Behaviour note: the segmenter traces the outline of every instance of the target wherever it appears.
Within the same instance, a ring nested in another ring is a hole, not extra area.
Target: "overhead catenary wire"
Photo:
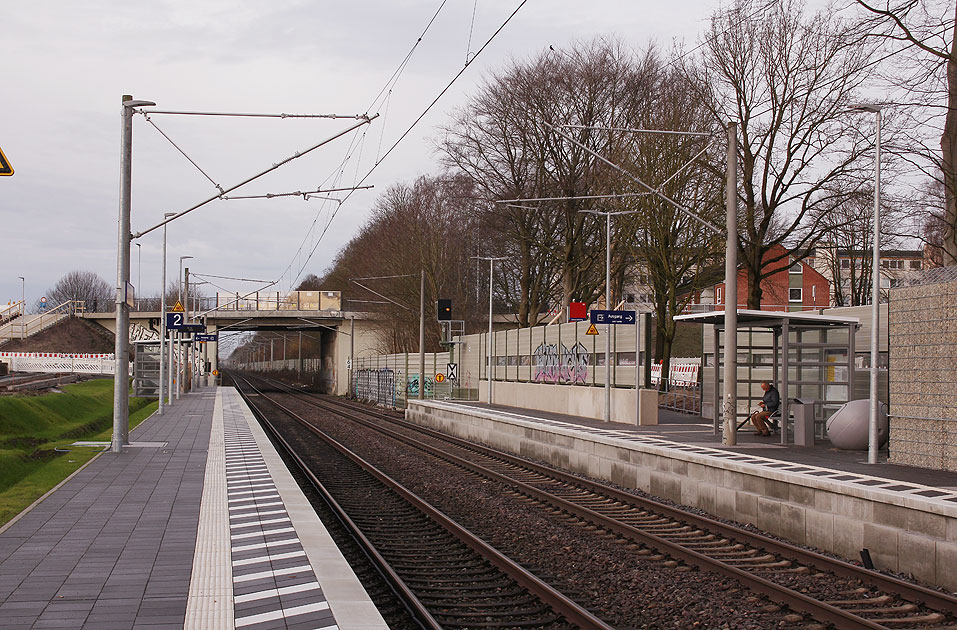
[[[223,189],[221,185],[215,181],[180,147],[152,120],[149,114],[145,114],[144,117],[148,123],[154,127],[168,142],[182,154],[184,158],[188,161],[216,188],[223,194]]]
[[[304,156],[351,131],[371,122],[377,115],[361,119],[355,124],[327,138],[307,149],[284,159],[261,172],[225,190],[221,193],[213,196],[189,208],[174,215],[147,229],[131,235],[133,240],[137,239],[209,203],[218,199],[224,194],[237,189],[269,173],[294,160]],[[142,111],[138,113],[146,113]]]
[[[367,114],[301,114],[279,113],[274,114],[268,113],[250,113],[216,112],[192,111],[150,109],[149,114],[202,116],[225,117],[279,118],[299,118],[308,119],[312,118],[333,119],[349,119],[360,120],[364,118]]]
[[[361,185],[412,131],[431,110],[476,59],[511,21],[523,7],[527,4],[528,0],[522,0],[519,4],[476,52],[472,59],[461,68],[423,111],[407,128],[382,156],[373,165],[356,184]],[[311,259],[319,245],[345,201],[351,197],[352,193],[347,193],[339,207],[335,209],[306,260],[306,265]]]

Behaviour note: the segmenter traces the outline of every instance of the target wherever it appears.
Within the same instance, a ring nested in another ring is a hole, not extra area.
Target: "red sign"
[[[587,306],[584,302],[571,302],[569,305],[569,321],[575,322],[576,321],[583,321],[588,319]]]

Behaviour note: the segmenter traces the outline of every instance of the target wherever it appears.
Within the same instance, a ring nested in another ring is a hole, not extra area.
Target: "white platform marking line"
[[[300,540],[296,538],[283,539],[283,540],[235,546],[231,547],[233,553],[248,551],[259,548],[266,548],[283,546],[293,544],[299,544]]]
[[[277,619],[286,618],[318,611],[326,610],[330,607],[327,602],[317,602],[319,603],[309,604],[292,608],[277,611],[262,613],[246,617],[236,618],[236,626],[240,627],[268,621],[272,621]],[[325,629],[338,628],[336,625],[322,627]]]
[[[230,537],[233,541],[247,538],[258,537],[283,533],[287,533],[296,531],[293,527],[289,527],[285,528],[281,528],[267,531],[258,531],[240,534],[232,534]]]
[[[232,561],[232,566],[237,567],[260,563],[269,561],[269,562],[292,558],[305,556],[305,552],[301,550],[297,551],[271,555],[267,554],[253,558]]]
[[[299,593],[314,590],[321,590],[321,586],[317,581],[307,583],[284,587],[277,589],[274,588],[247,594],[236,596],[234,599],[236,603],[243,603],[284,595]]]
[[[278,518],[252,521],[246,523],[230,524],[230,530],[240,529],[252,526],[259,527],[272,524],[285,523],[291,522],[287,516],[282,518]]]
[[[261,511],[256,511],[246,514],[236,514],[231,509],[230,514],[230,519],[248,518],[252,516],[269,516],[279,514],[286,514],[286,510],[282,509],[277,510]]]
[[[236,583],[251,581],[270,577],[300,573],[307,573],[312,574],[312,566],[307,564],[305,565],[299,565],[291,567],[260,572],[239,576],[234,576],[233,581]]]
[[[269,491],[262,491],[245,496],[228,499],[228,503],[231,507],[235,504],[251,501],[256,501],[266,499],[280,499],[278,492],[274,490]]]
[[[247,511],[251,514],[259,512],[262,508],[278,506],[282,506],[284,505],[282,501],[273,501],[275,502],[259,503],[247,506],[234,506],[229,508],[230,515],[238,515],[242,512]]]

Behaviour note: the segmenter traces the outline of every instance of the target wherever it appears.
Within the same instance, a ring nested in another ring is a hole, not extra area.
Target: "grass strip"
[[[68,447],[73,441],[109,441],[112,431],[113,379],[97,379],[62,387],[62,393],[50,393],[39,395],[7,396],[0,398],[0,525],[8,521],[100,452],[99,448]],[[156,400],[130,397],[130,428],[134,427],[150,415],[157,407]]]

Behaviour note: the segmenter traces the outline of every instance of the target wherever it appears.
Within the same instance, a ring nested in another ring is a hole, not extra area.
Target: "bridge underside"
[[[301,333],[308,334],[314,340],[318,340],[320,349],[319,385],[322,392],[332,394],[344,393],[348,387],[345,360],[349,352],[349,315],[340,312],[279,310],[267,311],[239,310],[235,311],[216,311],[208,313],[204,316],[207,333],[253,332]],[[160,312],[132,312],[130,316],[131,324],[131,338],[136,339],[158,338],[160,329]],[[115,333],[115,320],[112,313],[98,313],[85,316]],[[209,342],[206,348],[211,370],[218,370],[218,343]],[[281,345],[274,349],[273,358],[279,360]]]

